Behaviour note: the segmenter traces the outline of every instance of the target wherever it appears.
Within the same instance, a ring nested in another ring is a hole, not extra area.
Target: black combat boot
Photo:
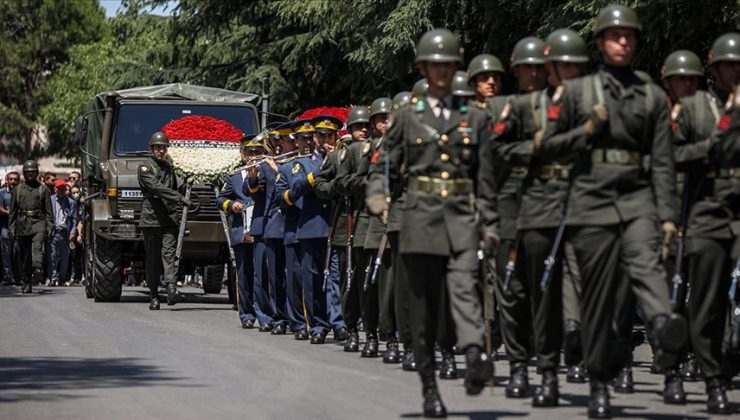
[[[440,379],[455,379],[458,377],[457,372],[457,367],[454,352],[449,350],[442,350],[441,353],[442,357],[439,375]]]
[[[402,359],[402,369],[405,371],[417,371],[416,367],[414,350],[412,344],[404,344],[404,351]]]
[[[30,282],[24,282],[22,286],[22,293],[25,294],[31,294],[32,292],[32,286]]]
[[[585,368],[582,362],[581,363],[573,365],[568,366],[567,370],[566,379],[567,383],[584,383],[587,381],[587,377]]]
[[[149,309],[152,310],[160,310],[160,303],[158,298],[158,294],[152,294],[150,298],[150,302]]]
[[[361,357],[366,357],[371,358],[378,357],[378,349],[379,345],[378,340],[378,336],[376,332],[372,332],[368,331],[366,334],[366,340],[361,353]]]
[[[707,411],[712,414],[732,414],[732,409],[726,394],[729,381],[723,378],[711,378],[706,381],[707,395],[708,395],[707,406]]]
[[[608,389],[605,383],[600,381],[592,380],[590,384],[590,397],[588,405],[588,418],[611,418],[611,410]]]
[[[564,361],[567,366],[576,365],[582,361],[581,338],[581,323],[575,320],[570,319],[565,321],[564,334],[563,338],[564,346]]]
[[[685,348],[687,337],[687,326],[686,319],[682,316],[678,314],[663,315],[656,315],[651,322],[652,328],[652,338],[655,364],[664,369],[668,369],[677,365],[680,352]]]
[[[167,305],[172,306],[180,302],[184,302],[184,297],[177,289],[175,283],[167,283]]]
[[[613,382],[614,391],[618,393],[625,394],[632,394],[634,391],[634,386],[633,375],[631,367],[628,366],[621,369],[617,375]]]
[[[552,369],[544,369],[542,375],[542,385],[536,392],[533,398],[533,406],[538,407],[554,407],[558,405],[559,394],[557,373]]]
[[[386,350],[383,354],[383,363],[392,364],[401,362],[401,358],[399,350],[398,342],[395,337],[389,337],[386,346],[387,346]]]
[[[423,416],[426,418],[445,418],[447,415],[446,409],[439,394],[433,372],[431,376],[422,377],[422,389],[424,401],[423,404]]]
[[[678,369],[670,369],[666,370],[663,394],[663,399],[664,403],[682,405],[686,404],[686,395],[683,386],[683,382]]]
[[[349,338],[345,344],[344,349],[345,352],[359,352],[359,336],[357,331],[353,330],[349,334]]]
[[[510,370],[510,376],[508,384],[507,383],[505,394],[507,398],[524,398],[527,396],[529,384],[528,383],[527,363],[512,363]]]
[[[476,345],[472,345],[465,348],[466,371],[464,384],[467,395],[478,395],[489,381],[493,379],[493,373],[494,366],[489,356],[483,349]]]
[[[687,357],[683,364],[681,366],[681,376],[684,381],[693,382],[701,380],[702,375],[695,356],[693,352],[688,352]]]
[[[334,330],[334,340],[338,342],[342,342],[347,340],[349,337],[349,332],[347,328],[345,327],[339,327]]]

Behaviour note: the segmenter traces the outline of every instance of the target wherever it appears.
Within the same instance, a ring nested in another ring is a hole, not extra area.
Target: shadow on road
[[[488,420],[500,417],[514,417],[529,416],[530,413],[506,411],[470,411],[468,412],[460,411],[447,412],[447,416],[453,418],[467,418],[471,420]],[[401,414],[400,418],[423,418],[422,413],[407,413],[405,414]]]
[[[143,363],[143,359],[133,358],[52,358],[0,357],[0,402],[43,401],[53,401],[66,398],[84,398],[78,391],[106,388],[154,386],[167,384],[169,386],[194,386],[190,384],[173,384],[173,382],[187,379],[174,376],[158,366]]]
[[[25,298],[37,297],[46,295],[50,295],[61,294],[63,289],[58,290],[47,288],[42,288],[42,286],[35,286],[33,289],[33,293],[29,294],[21,294],[21,286],[2,286],[0,289],[0,298],[6,298],[10,297]]]

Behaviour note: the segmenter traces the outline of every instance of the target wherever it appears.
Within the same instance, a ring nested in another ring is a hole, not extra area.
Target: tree
[[[45,86],[46,81],[68,57],[69,50],[72,45],[97,41],[105,34],[104,12],[96,0],[71,0],[62,2],[53,0],[14,0],[5,2],[0,10],[0,94],[0,138],[7,139],[0,147],[0,151],[20,159],[41,154],[43,150],[32,150],[32,139],[39,129],[38,119],[41,108],[51,100]]]

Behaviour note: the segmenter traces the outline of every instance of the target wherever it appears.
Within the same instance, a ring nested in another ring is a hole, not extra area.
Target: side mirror
[[[88,127],[89,122],[87,116],[81,116],[77,118],[75,125],[75,131],[73,141],[75,145],[81,146],[85,145],[87,139]]]

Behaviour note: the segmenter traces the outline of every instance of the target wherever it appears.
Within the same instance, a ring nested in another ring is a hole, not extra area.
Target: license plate
[[[143,198],[143,194],[142,194],[141,190],[121,190],[121,194],[120,192],[122,198]]]

